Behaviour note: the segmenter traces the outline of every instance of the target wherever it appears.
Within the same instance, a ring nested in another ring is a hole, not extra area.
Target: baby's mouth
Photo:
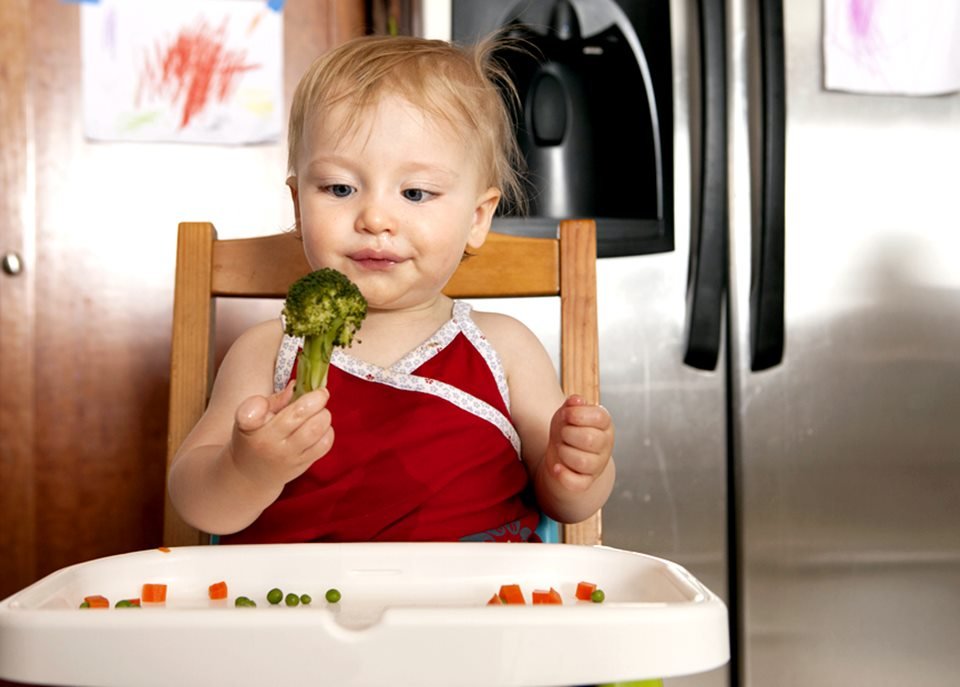
[[[365,249],[350,255],[350,259],[361,266],[367,269],[378,270],[386,270],[403,261],[403,258],[394,254],[384,251]]]

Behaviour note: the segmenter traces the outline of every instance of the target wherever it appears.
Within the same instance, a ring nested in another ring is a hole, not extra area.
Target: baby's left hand
[[[614,429],[610,414],[603,406],[590,404],[577,394],[568,397],[552,418],[548,449],[545,457],[546,467],[552,476],[566,489],[576,492],[586,491],[602,473],[611,459],[614,441]]]

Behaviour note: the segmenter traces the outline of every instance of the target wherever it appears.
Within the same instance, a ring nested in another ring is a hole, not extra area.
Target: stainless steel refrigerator
[[[681,563],[725,599],[731,609],[732,662],[712,673],[668,680],[667,685],[782,687],[818,685],[945,687],[960,684],[960,207],[960,94],[917,97],[832,91],[824,88],[824,2],[820,0],[669,0],[672,71],[672,250],[600,259],[601,399],[617,420],[617,484],[603,512],[603,543],[662,556]],[[848,12],[876,10],[884,3],[848,1]],[[519,315],[535,319],[542,310],[535,305]]]

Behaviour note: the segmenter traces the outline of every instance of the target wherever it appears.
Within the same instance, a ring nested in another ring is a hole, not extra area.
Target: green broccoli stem
[[[298,357],[297,372],[294,390],[294,399],[299,398],[302,394],[325,387],[329,365],[338,332],[343,324],[338,322],[322,334],[314,336],[305,336],[303,341],[302,350]]]

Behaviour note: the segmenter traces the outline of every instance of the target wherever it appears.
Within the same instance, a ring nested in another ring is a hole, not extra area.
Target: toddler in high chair
[[[176,453],[169,475],[169,494],[185,521],[228,542],[532,540],[541,512],[561,522],[579,522],[596,512],[608,498],[614,481],[613,422],[607,411],[576,396],[565,398],[548,354],[529,328],[507,315],[478,311],[441,293],[468,249],[480,249],[501,199],[519,199],[518,156],[509,113],[496,84],[506,79],[492,58],[493,40],[465,49],[440,41],[403,37],[366,37],[346,43],[318,59],[301,80],[294,97],[289,126],[289,179],[298,233],[311,268],[333,267],[354,281],[368,302],[368,314],[349,349],[334,349],[326,388],[293,399],[291,372],[300,341],[285,334],[279,318],[256,325],[238,338],[221,364],[205,414]]]

